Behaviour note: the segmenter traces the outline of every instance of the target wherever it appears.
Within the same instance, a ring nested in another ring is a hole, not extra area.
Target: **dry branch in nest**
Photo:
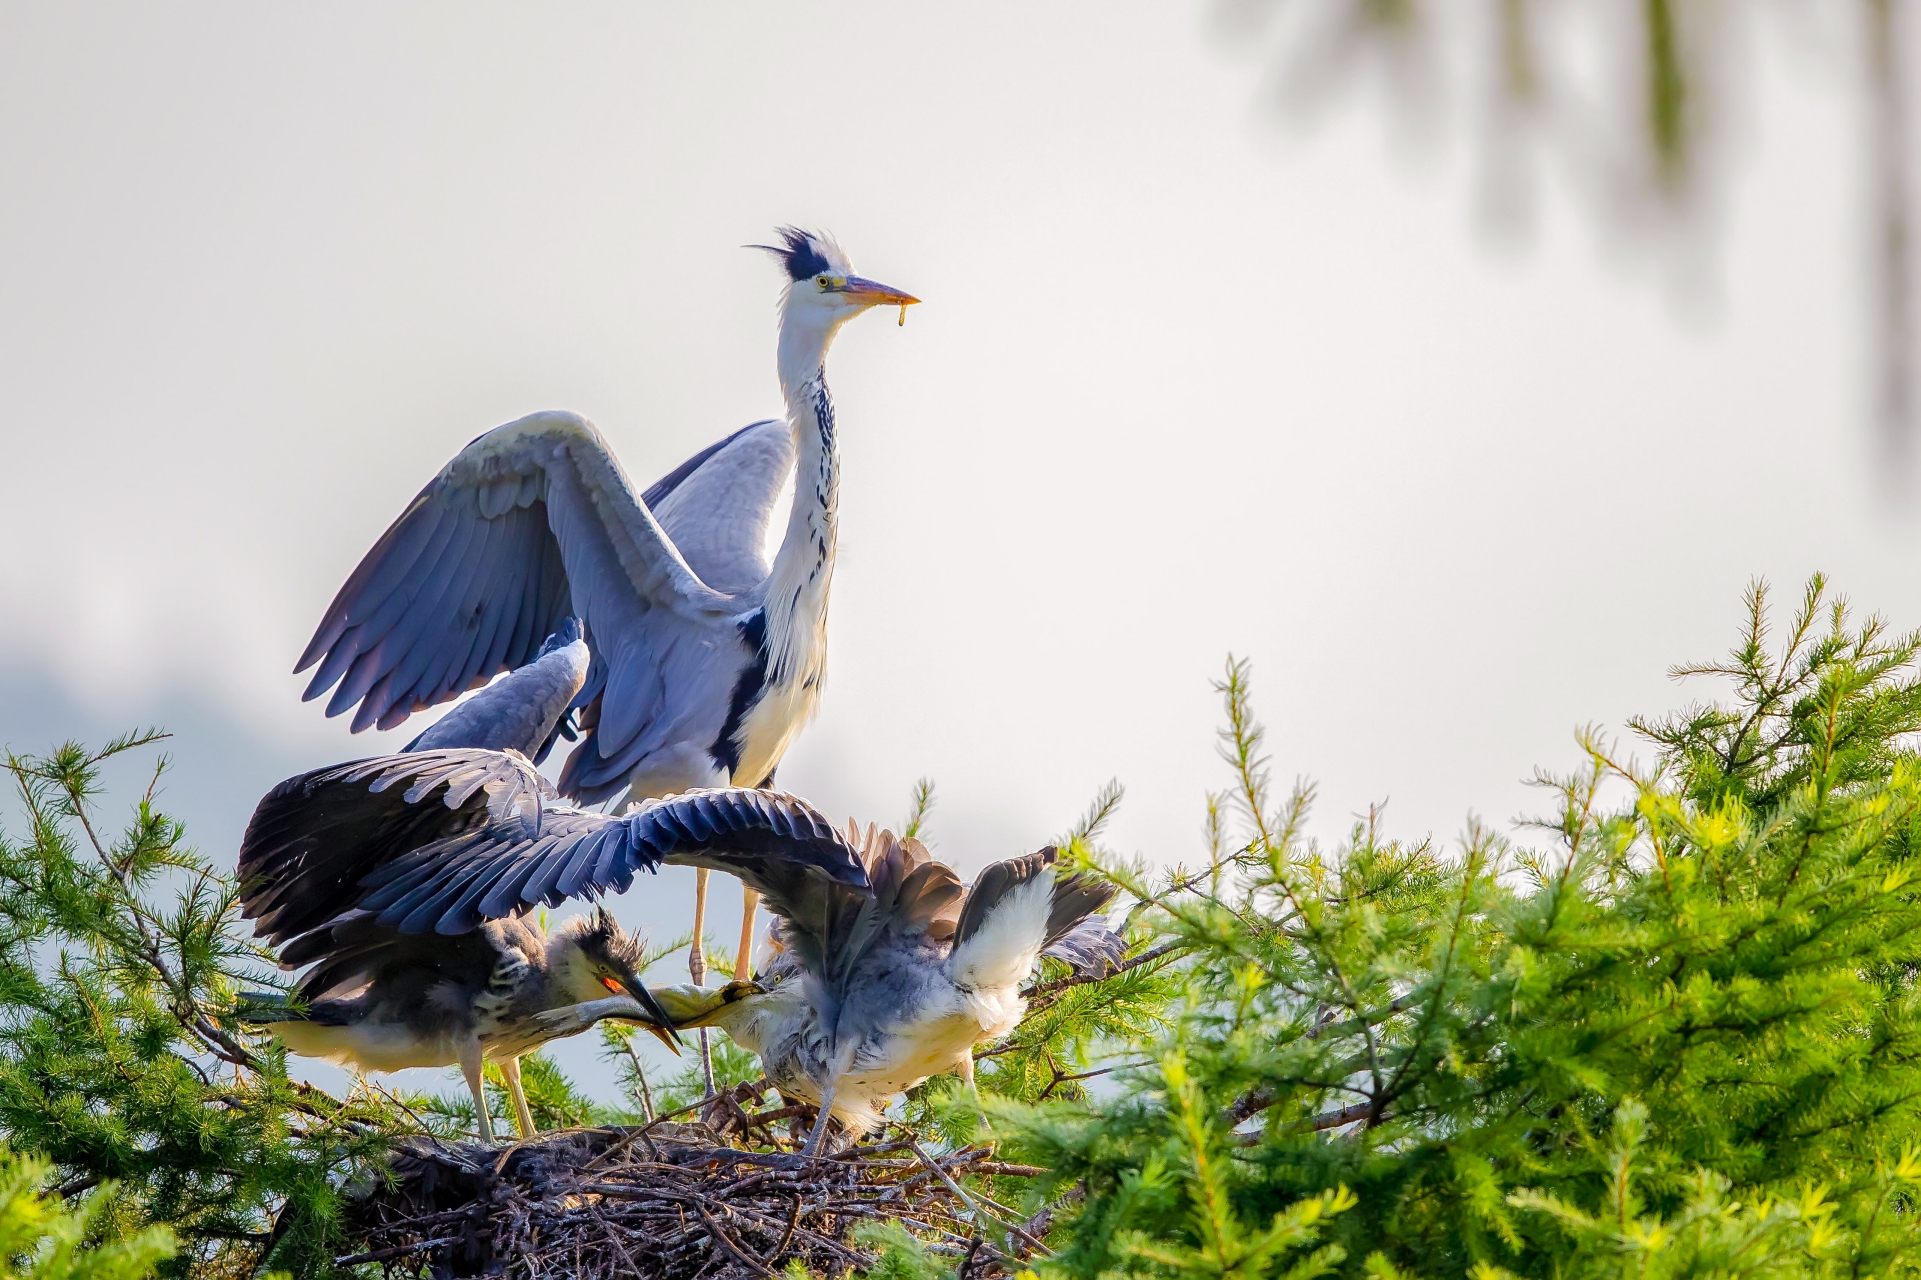
[[[966,1275],[985,1278],[1012,1271],[1039,1246],[1033,1235],[1045,1227],[1009,1221],[960,1187],[957,1178],[977,1172],[1031,1177],[1042,1170],[996,1162],[985,1148],[969,1148],[935,1158],[910,1139],[869,1145],[816,1160],[785,1152],[739,1150],[707,1124],[656,1124],[573,1130],[503,1149],[417,1137],[396,1144],[390,1179],[356,1202],[350,1216],[364,1251],[337,1259],[339,1266],[379,1262],[386,1271],[442,1277],[497,1276],[659,1277],[663,1280],[765,1280],[796,1260],[817,1274],[839,1275],[866,1262],[848,1234],[862,1220],[896,1219],[938,1252],[967,1257]]]

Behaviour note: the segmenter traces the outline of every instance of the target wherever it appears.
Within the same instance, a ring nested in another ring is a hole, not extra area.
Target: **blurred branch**
[[[1899,480],[1905,476],[1912,448],[1912,322],[1910,298],[1909,201],[1905,74],[1896,0],[1866,0],[1868,24],[1867,56],[1871,122],[1869,148],[1875,226],[1872,237],[1879,322],[1877,331],[1879,391],[1877,406],[1887,474]]]
[[[1392,114],[1419,133],[1448,118],[1448,72],[1492,83],[1492,124],[1485,134],[1489,210],[1505,225],[1531,205],[1527,158],[1537,150],[1555,156],[1591,198],[1598,216],[1652,249],[1678,251],[1675,267],[1701,255],[1702,214],[1732,193],[1717,146],[1736,107],[1728,88],[1751,76],[1761,58],[1753,41],[1736,39],[1737,24],[1757,22],[1762,6],[1728,6],[1697,0],[1641,0],[1636,4],[1543,5],[1534,0],[1486,0],[1484,7],[1361,0],[1306,0],[1290,5],[1251,0],[1215,0],[1224,32],[1262,50],[1280,90],[1273,100],[1301,112],[1370,81],[1384,91]],[[1866,111],[1859,142],[1868,215],[1867,305],[1877,470],[1899,493],[1912,484],[1915,368],[1910,238],[1911,206],[1905,12],[1903,0],[1864,0],[1861,11],[1842,5],[1797,7],[1794,21],[1836,24],[1832,34],[1861,41],[1863,62],[1848,68],[1847,89],[1858,77]],[[1626,51],[1626,75],[1584,54],[1589,46]]]

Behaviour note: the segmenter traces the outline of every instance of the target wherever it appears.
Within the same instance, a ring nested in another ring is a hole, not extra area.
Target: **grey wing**
[[[793,471],[795,457],[791,427],[784,421],[770,420],[750,425],[694,456],[647,491],[643,499],[688,563],[710,587],[735,594],[755,589],[772,568],[765,553],[767,527],[784,484]]]
[[[701,579],[718,590],[741,593],[759,590],[770,568],[764,552],[767,525],[783,484],[793,469],[792,432],[785,422],[769,421],[750,425],[694,455],[646,491],[642,500]],[[569,758],[561,779],[562,793],[588,804],[619,794],[651,743],[640,737],[620,738],[617,724],[600,727],[608,709],[603,696],[611,663],[608,654],[596,653],[587,681],[573,705],[582,709],[583,740]],[[723,664],[698,674],[699,686],[687,686],[688,673],[680,674],[682,696],[726,709],[736,696],[742,666]],[[717,737],[725,718],[721,715],[696,745],[705,747]],[[740,653],[745,658],[750,642],[743,632]]]
[[[569,616],[545,644],[539,657],[492,683],[464,701],[404,748],[408,752],[446,748],[478,748],[517,751],[539,763],[559,721],[584,683],[590,665],[590,652],[578,620]]]
[[[582,617],[595,646],[612,661],[600,729],[620,747],[661,717],[662,664],[741,609],[737,601],[706,586],[639,499],[596,428],[573,413],[533,414],[484,434],[464,449],[425,487],[361,562],[326,612],[295,671],[319,664],[303,697],[310,700],[333,689],[326,712],[335,716],[358,704],[351,728],[394,727],[410,714],[484,683],[499,671],[522,666],[569,613]]]
[[[243,918],[255,920],[255,933],[277,944],[312,929],[356,906],[363,892],[360,881],[377,867],[422,845],[482,825],[539,832],[542,799],[550,789],[529,761],[517,754],[479,750],[438,750],[365,759],[310,772],[278,784],[258,805],[243,837],[237,869]]]
[[[546,810],[539,834],[531,836],[511,823],[497,823],[420,847],[369,875],[361,907],[402,932],[462,933],[483,920],[516,914],[539,902],[554,906],[568,898],[626,891],[637,871],[652,871],[664,862],[728,870],[764,894],[771,910],[818,928],[842,898],[865,896],[866,874],[855,852],[820,814],[802,800],[781,793],[732,788],[690,792],[647,803],[620,818],[565,806]]]
[[[992,864],[977,877],[963,906],[948,963],[950,972],[993,983],[1016,981],[1046,949],[1060,945],[1090,916],[1104,909],[1117,893],[1116,887],[1079,872],[1060,875],[1054,871],[1059,852],[1051,846],[1033,854]],[[1030,896],[1046,885],[1045,915],[1032,909],[1041,906]],[[1007,927],[993,927],[1000,918],[1007,921]]]
[[[996,863],[984,869],[968,892],[955,936],[957,946],[974,936],[985,925],[991,913],[1013,892],[1056,864],[1059,851],[1051,845],[1035,853]],[[1118,888],[1080,872],[1054,876],[1041,946],[1052,947],[1114,899]]]
[[[1041,954],[1066,962],[1079,977],[1101,977],[1124,959],[1128,948],[1124,936],[1110,928],[1105,916],[1091,915],[1083,919],[1064,935],[1046,947]]]
[[[287,944],[278,956],[281,967],[289,970],[313,965],[296,986],[295,995],[309,1002],[349,993],[372,984],[388,984],[409,979],[431,983],[443,978],[485,982],[499,957],[492,943],[478,931],[457,939],[402,934],[363,912],[352,912],[329,921]]]

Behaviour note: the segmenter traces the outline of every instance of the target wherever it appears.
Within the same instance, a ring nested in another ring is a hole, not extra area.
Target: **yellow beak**
[[[919,303],[919,299],[900,290],[857,276],[848,276],[838,291],[866,305],[895,305],[904,306]]]
[[[766,989],[756,982],[736,981],[717,989],[685,984],[649,987],[650,994],[667,1014],[676,1030],[690,1029],[711,1025],[727,1007],[743,999],[765,993]]]

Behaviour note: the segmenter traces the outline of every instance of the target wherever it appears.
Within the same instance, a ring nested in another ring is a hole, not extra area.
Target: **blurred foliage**
[[[162,1225],[117,1238],[106,1220],[114,1204],[113,1187],[105,1187],[72,1209],[46,1187],[50,1167],[43,1161],[0,1152],[0,1280],[130,1280],[151,1274],[155,1265],[173,1255],[178,1247],[173,1234]]]
[[[1899,0],[1853,0],[1849,3],[1728,4],[1723,0],[1640,0],[1634,3],[1576,3],[1571,0],[1216,0],[1217,24],[1233,47],[1251,51],[1270,68],[1264,97],[1292,116],[1308,116],[1354,88],[1379,87],[1406,133],[1427,133],[1455,122],[1480,142],[1483,208],[1497,227],[1528,224],[1545,176],[1561,179],[1611,228],[1663,253],[1682,278],[1698,276],[1703,234],[1730,188],[1729,145],[1752,115],[1742,100],[1762,58],[1762,38],[1777,34],[1792,60],[1824,62],[1861,101],[1859,151],[1876,365],[1876,410],[1889,462],[1905,462],[1911,447],[1913,344],[1907,11]]]

